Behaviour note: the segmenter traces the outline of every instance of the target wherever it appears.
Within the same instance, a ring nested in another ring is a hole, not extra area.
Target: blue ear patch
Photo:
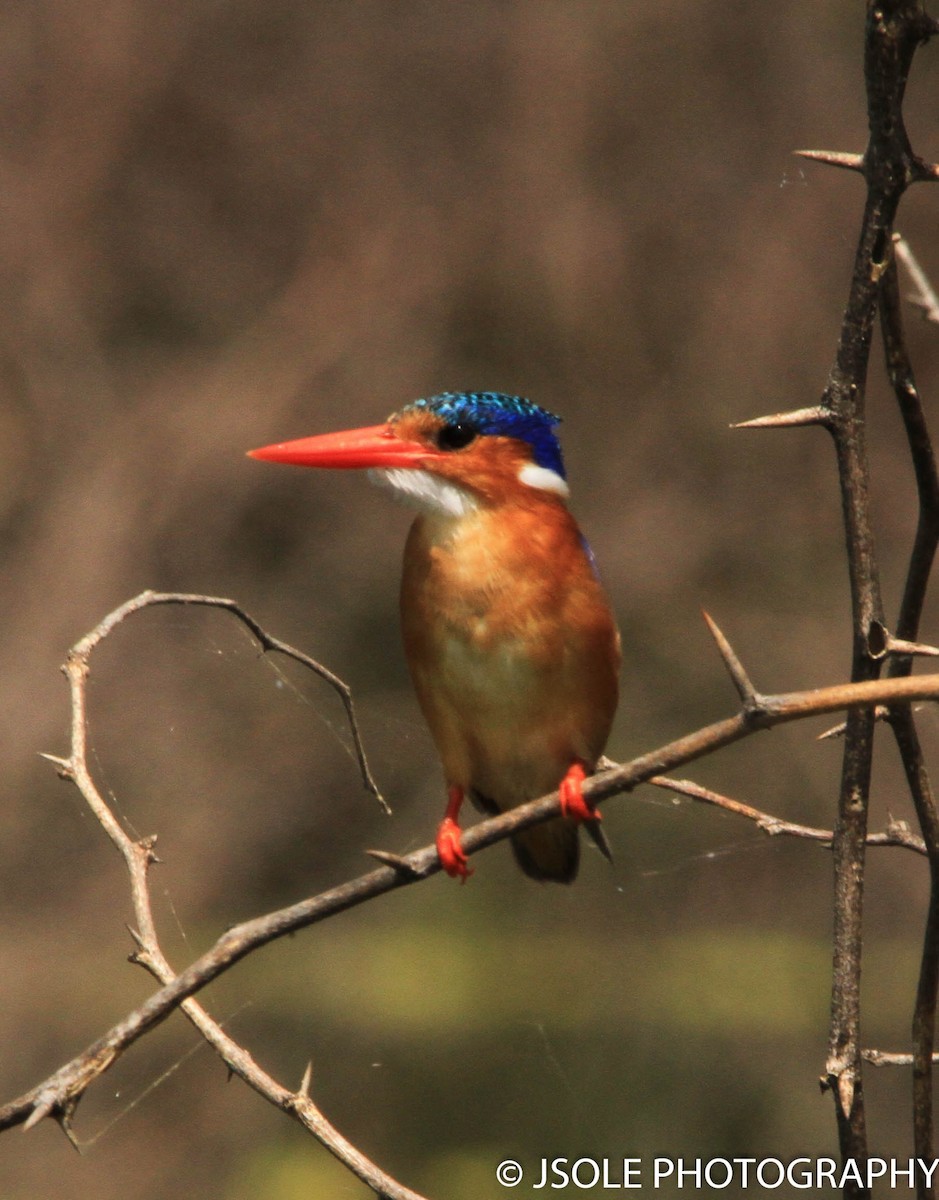
[[[476,429],[480,435],[501,436],[523,441],[531,447],[533,463],[552,471],[562,478],[566,478],[560,444],[552,429],[560,423],[561,418],[520,397],[491,392],[445,392],[429,398],[416,400],[401,411],[422,410],[432,413],[446,423],[469,425]]]

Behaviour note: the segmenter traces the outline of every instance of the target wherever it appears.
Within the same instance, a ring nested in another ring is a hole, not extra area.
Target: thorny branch
[[[915,50],[939,30],[917,0],[868,0],[864,54],[870,140],[863,156],[824,151],[802,152],[805,157],[862,173],[868,189],[850,288],[833,367],[819,406],[746,424],[768,426],[819,424],[828,429],[835,443],[841,492],[853,618],[852,681],[877,679],[890,641],[884,621],[879,572],[870,517],[868,457],[865,441],[865,394],[872,329],[879,309],[889,374],[907,430],[919,490],[920,517],[897,627],[897,639],[914,642],[936,543],[936,476],[930,443],[902,337],[897,291],[893,224],[901,197],[912,182],[937,179],[937,170],[913,153],[903,121],[903,98]],[[833,1091],[842,1156],[863,1163],[869,1155],[861,1069],[860,996],[864,870],[875,711],[858,709],[848,714],[834,851],[834,942],[829,1050],[824,1085]],[[939,822],[909,705],[890,705],[888,715],[897,740],[930,862],[932,890],[914,1021],[914,1136],[917,1155],[932,1157],[932,1052],[939,964]],[[890,676],[909,674],[909,656],[891,659]],[[849,1182],[845,1195],[867,1195],[867,1189]],[[920,1197],[932,1194],[931,1186],[919,1183]]]
[[[178,978],[162,951],[154,921],[149,886],[149,868],[155,861],[155,837],[130,839],[97,788],[88,767],[86,694],[91,654],[126,618],[148,607],[170,604],[206,606],[230,612],[249,629],[263,650],[281,653],[306,666],[338,692],[346,710],[362,780],[386,812],[390,811],[371,775],[363,748],[350,689],[341,679],[304,653],[271,636],[234,601],[219,597],[146,591],[117,608],[71,649],[64,670],[69,680],[72,700],[71,747],[68,759],[47,755],[62,776],[73,780],[106,833],[122,855],[129,873],[136,928],[130,931],[137,946],[131,958],[165,986]],[[333,1128],[308,1095],[308,1074],[296,1093],[278,1083],[190,996],[178,1005],[209,1044],[213,1046],[232,1071],[272,1103],[290,1113],[377,1194],[393,1200],[422,1200],[419,1196],[387,1176]],[[103,1045],[88,1057],[86,1072],[63,1092],[48,1083],[25,1124],[26,1128],[53,1114],[71,1139],[71,1114],[91,1078],[111,1064],[119,1051]]]
[[[723,795],[689,780],[674,779],[666,776],[654,776],[646,781],[650,784],[742,817],[755,823],[757,827],[771,837],[784,835],[818,842],[830,847],[834,839],[833,831],[784,820],[731,797]],[[885,846],[902,847],[922,855],[926,855],[926,848],[922,838],[913,833],[905,821],[891,820],[882,832],[867,834],[867,846]]]
[[[202,596],[145,592],[112,612],[71,650],[66,667],[72,693],[72,745],[68,758],[50,757],[63,777],[73,780],[127,864],[137,925],[133,958],[164,985],[151,997],[69,1063],[21,1097],[0,1108],[0,1130],[22,1123],[27,1129],[48,1116],[57,1119],[69,1135],[71,1118],[83,1093],[132,1044],[179,1007],[235,1073],[269,1101],[292,1115],[378,1195],[393,1200],[422,1200],[416,1193],[387,1176],[331,1126],[309,1097],[309,1071],[296,1092],[267,1075],[245,1048],[236,1043],[192,997],[203,987],[258,947],[392,890],[427,878],[441,870],[436,849],[430,845],[405,857],[373,852],[386,866],[289,907],[249,921],[225,932],[209,951],[177,975],[162,952],[151,909],[148,875],[153,859],[153,838],[131,840],[97,789],[86,761],[86,690],[92,651],[128,616],[154,604],[199,604],[230,611],[251,628],[261,645],[288,652],[304,662],[307,656],[285,649],[231,600]],[[689,792],[692,786],[660,779],[662,771],[680,766],[762,729],[811,716],[872,705],[939,699],[939,675],[897,678],[766,697],[754,689],[727,640],[710,618],[709,624],[735,683],[747,679],[741,711],[626,764],[614,764],[586,782],[583,791],[595,803],[650,781]],[[467,829],[463,846],[470,855],[560,811],[557,792]],[[881,843],[919,847],[897,827],[880,839]],[[738,805],[736,810],[769,828],[773,818]],[[335,679],[309,659],[318,674]]]

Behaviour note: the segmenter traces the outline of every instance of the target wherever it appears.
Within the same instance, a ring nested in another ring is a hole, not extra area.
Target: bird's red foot
[[[443,820],[438,828],[436,838],[436,847],[441,864],[448,875],[464,882],[473,871],[468,866],[468,860],[461,844],[461,829],[455,820],[448,816]]]
[[[582,793],[582,787],[586,774],[583,764],[575,761],[568,770],[559,787],[562,815],[576,821],[598,821],[602,819],[602,814],[585,800]]]
[[[458,819],[464,796],[462,787],[452,784],[448,789],[448,802],[444,819],[438,828],[436,839],[436,846],[440,862],[447,874],[464,882],[472,872],[468,865],[468,860],[461,843],[461,832]]]

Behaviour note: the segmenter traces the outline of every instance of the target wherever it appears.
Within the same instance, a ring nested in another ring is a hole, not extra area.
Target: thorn
[[[817,735],[816,741],[837,739],[844,736],[847,726],[847,722],[842,722]],[[881,722],[886,720],[889,715],[889,710],[887,706],[883,705],[876,705],[874,708],[874,716],[875,722]]]
[[[931,182],[939,180],[939,165],[928,163],[921,160],[914,161],[913,171],[914,181]]]
[[[147,865],[160,865],[163,861],[155,852],[154,848],[159,837],[156,833],[151,835],[147,835],[139,839],[136,844],[139,849],[144,852]]]
[[[863,156],[851,153],[820,150],[803,150],[792,151],[795,155],[831,166],[857,171],[863,171],[864,161]]]
[[[888,636],[886,646],[886,653],[897,655],[913,655],[929,657],[939,657],[939,648],[925,644],[903,640]]]
[[[740,661],[722,632],[707,612],[702,609],[702,614],[714,639],[723,661],[730,675],[738,693],[746,708],[754,708],[759,707],[759,696]]]
[[[132,964],[142,966],[149,971],[153,966],[153,958],[144,938],[135,928],[127,923],[126,928],[135,943],[136,949],[127,956],[127,961]]]
[[[369,849],[365,853],[382,864],[411,877],[418,877],[420,873],[407,859],[391,852]]]
[[[75,775],[74,767],[70,759],[44,752],[39,752],[39,756],[54,765],[60,778],[74,781]]]
[[[312,1061],[308,1061],[302,1077],[298,1093],[301,1098],[306,1099],[310,1099],[310,1088],[312,1076]]]
[[[23,1125],[23,1131],[26,1132],[33,1128],[52,1113],[57,1103],[56,1093],[51,1089],[47,1089],[39,1094],[32,1112]]]
[[[125,927],[139,949],[142,950],[146,949],[144,938],[133,926],[127,924]]]
[[[842,1113],[845,1118],[849,1118],[853,1105],[855,1090],[855,1085],[853,1075],[849,1072],[845,1071],[838,1076],[838,1095]]]
[[[81,1147],[75,1134],[72,1128],[71,1119],[71,1115],[75,1107],[74,1102],[56,1114],[56,1119],[61,1129],[76,1152],[81,1153]]]
[[[756,418],[732,424],[731,429],[777,428],[800,427],[818,425],[826,427],[831,424],[831,413],[825,406],[814,406]]]
[[[770,837],[775,837],[782,834],[785,827],[783,822],[778,818],[771,816],[766,816],[756,821],[756,825],[761,831],[766,833]]]
[[[901,838],[912,834],[912,829],[908,821],[902,818],[898,819],[889,814],[886,826],[886,831],[890,836]]]

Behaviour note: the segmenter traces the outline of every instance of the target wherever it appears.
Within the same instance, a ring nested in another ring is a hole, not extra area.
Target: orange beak
[[[418,467],[434,454],[431,449],[417,442],[403,440],[396,435],[391,424],[383,424],[364,428],[320,435],[268,446],[247,452],[250,457],[261,460],[294,465],[341,469]]]

